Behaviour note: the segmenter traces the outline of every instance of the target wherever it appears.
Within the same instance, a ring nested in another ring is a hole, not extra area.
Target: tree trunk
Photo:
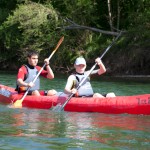
[[[120,0],[117,0],[117,30],[119,30],[120,26]]]
[[[107,0],[108,9],[108,13],[109,17],[108,15],[110,27],[111,31],[113,31],[113,22],[111,10],[111,0]]]

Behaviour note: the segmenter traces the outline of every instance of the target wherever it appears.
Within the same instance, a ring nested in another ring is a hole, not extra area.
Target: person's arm
[[[34,86],[33,82],[28,83],[24,82],[20,77],[17,81],[17,82],[19,86],[32,87]]]
[[[54,74],[50,66],[51,65],[47,65],[46,67],[47,73],[47,78],[52,79],[54,78]]]
[[[44,61],[46,63],[47,77],[47,78],[52,79],[54,78],[54,74],[49,64],[49,59],[46,58]]]
[[[103,63],[100,58],[98,58],[94,61],[96,62],[100,69],[98,71],[99,76],[100,75],[106,72],[106,69]]]
[[[72,93],[74,94],[78,91],[74,88],[71,88],[74,86],[75,78],[73,75],[70,75],[68,78],[64,91],[65,94],[72,94]]]
[[[54,78],[54,74],[49,64],[49,60],[47,58],[43,61],[46,63],[46,68],[45,66],[46,70],[42,70],[41,74],[40,75],[44,77],[49,79],[53,79]],[[41,68],[40,66],[36,66],[36,68],[39,72]]]
[[[24,66],[23,66],[19,69],[17,77],[17,83],[19,86],[32,87],[35,85],[31,82],[29,83],[27,83],[23,81],[25,76],[27,73],[26,67]]]

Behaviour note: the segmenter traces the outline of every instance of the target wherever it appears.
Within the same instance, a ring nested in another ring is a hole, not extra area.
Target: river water
[[[16,109],[9,108],[8,106],[0,104],[0,149],[25,150],[59,150],[102,150],[100,149],[109,150],[140,150],[148,150],[150,147],[150,115],[143,115],[115,114],[89,113],[68,112],[64,112],[60,113],[49,110],[29,109],[28,108]],[[149,93],[150,80],[141,79],[131,80],[131,79],[103,78],[98,79],[94,79],[92,82],[93,87],[96,92],[104,93],[109,92],[114,92],[118,95],[129,95]],[[41,89],[49,89],[53,88],[58,91],[62,91],[64,87],[66,82],[67,76],[59,76],[57,75],[55,79],[50,81],[40,78],[42,79],[41,84]],[[15,83],[16,73],[6,73],[2,72],[4,73],[0,73],[0,83],[5,85],[15,87]]]

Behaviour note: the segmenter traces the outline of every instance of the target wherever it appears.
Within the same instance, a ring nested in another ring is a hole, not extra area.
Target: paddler
[[[28,61],[26,65],[24,65],[19,69],[17,77],[17,86],[16,91],[17,89],[18,93],[23,93],[28,89],[26,88],[30,87],[30,89],[28,93],[28,95],[33,95],[37,96],[44,95],[51,96],[56,94],[57,93],[54,89],[46,91],[39,91],[40,87],[40,80],[39,76],[33,85],[33,81],[38,72],[42,68],[39,66],[37,66],[38,62],[38,58],[39,56],[38,52],[37,52],[33,50],[29,50],[27,54],[27,61]],[[46,58],[44,61],[46,64],[45,70],[42,70],[41,74],[40,75],[44,77],[49,79],[53,79],[54,78],[54,74],[50,66],[50,63],[48,59]]]
[[[103,97],[101,98],[108,97],[115,97],[115,95],[114,93],[110,93],[103,95],[99,93],[94,93],[90,81],[90,77],[88,77],[85,81],[80,87],[78,90],[76,89],[83,78],[85,78],[88,71],[85,71],[86,67],[86,62],[84,58],[83,57],[79,57],[75,60],[74,67],[76,72],[68,77],[68,78],[64,91],[65,94],[75,94],[75,96],[80,97],[86,96],[91,97]],[[95,70],[91,73],[91,75],[96,74],[101,75],[105,73],[106,71],[106,69],[103,63],[100,59],[101,58],[96,58],[95,61],[99,67],[99,69]]]

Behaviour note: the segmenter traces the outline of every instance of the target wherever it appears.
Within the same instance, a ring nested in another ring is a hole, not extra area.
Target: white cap
[[[75,65],[80,65],[81,64],[86,65],[86,62],[84,58],[82,57],[78,57],[75,62]]]

